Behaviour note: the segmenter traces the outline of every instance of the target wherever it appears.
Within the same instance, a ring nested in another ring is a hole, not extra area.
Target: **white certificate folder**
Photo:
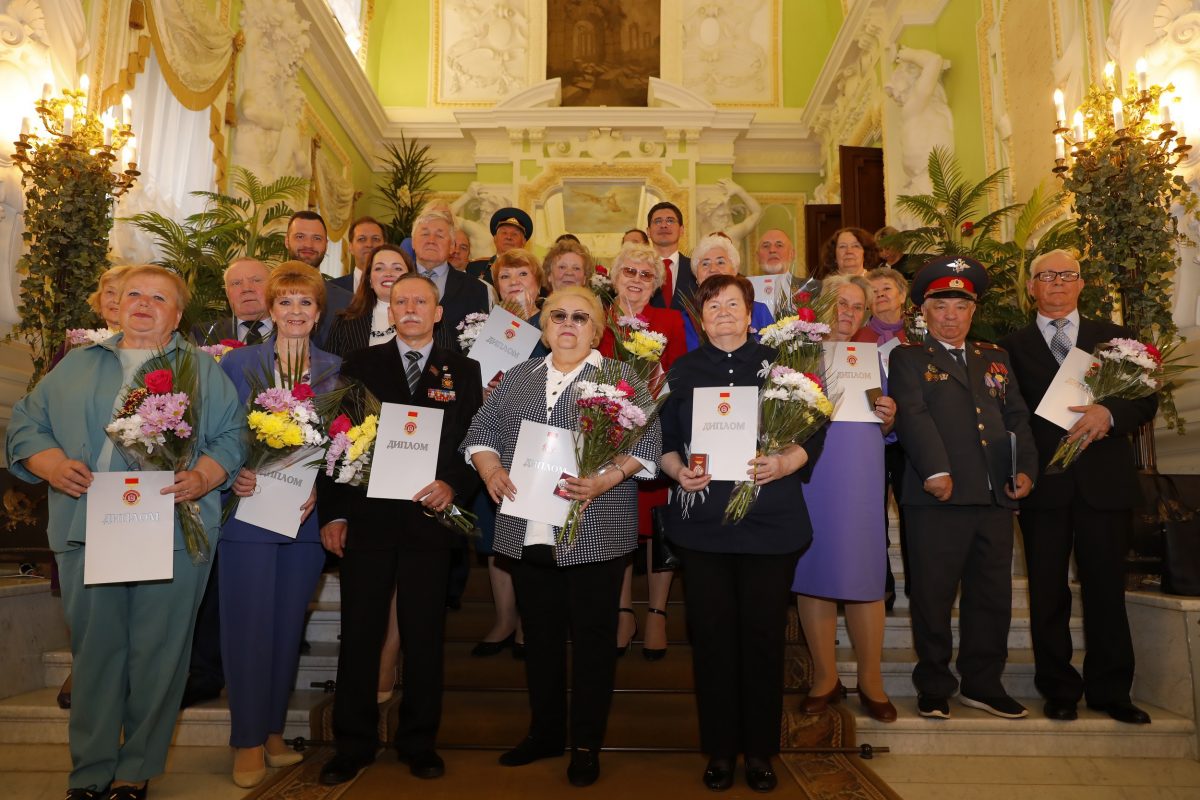
[[[564,473],[575,477],[577,471],[573,431],[523,419],[519,432],[509,477],[516,488],[515,500],[504,499],[498,511],[509,516],[561,527],[565,523],[571,502],[554,493],[560,479]]]
[[[749,463],[756,455],[759,407],[758,388],[753,386],[732,386],[728,387],[705,387],[694,389],[691,437],[691,453],[707,455],[707,470],[714,480],[749,481]]]
[[[367,491],[368,498],[412,500],[417,493],[435,480],[444,413],[439,409],[383,402],[372,460],[371,473]]]
[[[92,483],[84,497],[86,502],[86,535],[84,581],[86,585],[163,580],[173,579],[174,521],[174,495],[159,492],[174,483],[174,473],[170,471],[132,471],[128,472],[94,472]]]

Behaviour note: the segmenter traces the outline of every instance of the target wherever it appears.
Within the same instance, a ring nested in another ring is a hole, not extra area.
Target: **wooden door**
[[[842,225],[843,206],[839,204],[806,204],[805,209],[805,244],[804,253],[806,270],[804,275],[812,275],[819,263],[821,247]]]
[[[872,234],[886,224],[886,210],[884,184],[883,150],[878,148],[839,146],[839,154],[842,206],[842,225],[846,227],[861,227]]]

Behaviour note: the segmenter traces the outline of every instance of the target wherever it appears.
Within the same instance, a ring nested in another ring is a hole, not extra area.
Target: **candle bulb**
[[[1056,135],[1054,138],[1055,140],[1055,156],[1056,160],[1064,160],[1066,155],[1065,150],[1065,145],[1064,141],[1061,137]]]
[[[1084,118],[1082,112],[1078,110],[1074,113],[1073,122],[1074,136],[1076,143],[1082,144],[1086,138],[1086,134],[1084,124]]]
[[[113,123],[114,121],[111,113],[107,112],[102,116],[103,130],[103,143],[105,147],[111,147],[113,136]]]
[[[1112,111],[1115,129],[1121,132],[1125,127],[1125,119],[1123,105],[1120,98],[1114,98],[1112,102]]]
[[[132,102],[128,93],[123,93],[121,103],[122,110],[121,121],[123,125],[131,125],[131,110]]]
[[[1065,122],[1066,118],[1063,93],[1060,89],[1056,89],[1053,94],[1053,98],[1055,106],[1055,118],[1058,126],[1062,126]]]
[[[43,102],[48,102],[51,98],[53,90],[51,83],[47,82],[43,84],[42,97]]]
[[[62,127],[63,135],[70,137],[73,133],[74,106],[69,102],[63,107],[63,122]]]
[[[1105,84],[1109,89],[1113,88],[1115,80],[1115,73],[1116,65],[1112,60],[1106,63],[1104,68]]]
[[[32,132],[30,119],[27,116],[22,118],[21,133],[22,136],[29,136]]]
[[[1164,97],[1160,107],[1160,122],[1164,125],[1169,125],[1171,121],[1170,103],[1168,99]]]
[[[84,73],[79,80],[79,90],[85,99],[90,87],[90,79],[88,74]]]
[[[130,164],[136,164],[137,158],[136,138],[131,134],[127,140],[125,161]]]
[[[1139,92],[1146,92],[1148,89],[1147,63],[1145,58],[1139,58],[1136,62],[1135,68],[1138,88]]]

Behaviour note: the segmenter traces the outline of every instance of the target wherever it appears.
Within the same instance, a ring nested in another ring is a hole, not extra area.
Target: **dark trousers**
[[[324,562],[324,551],[319,542],[266,543],[220,540],[218,547],[222,565],[219,582],[222,616],[220,629],[231,721],[230,746],[239,748],[258,747],[271,733],[283,733],[288,704],[295,682],[306,613]]]
[[[885,445],[884,460],[885,468],[884,504],[885,516],[889,508],[889,489],[897,504],[898,528],[903,571],[906,578],[904,593],[908,596],[910,591],[907,579],[908,573],[907,535],[904,508],[899,503],[899,499],[902,495],[902,483],[906,465],[906,460],[902,446],[897,442]],[[886,561],[886,572],[885,595],[895,594],[895,579],[893,574],[889,555]],[[884,541],[885,554],[890,544],[886,526],[885,528]]]
[[[338,753],[360,762],[373,759],[379,738],[377,696],[380,657],[393,590],[397,591],[398,625],[403,656],[401,683],[403,690],[394,745],[401,754],[411,755],[434,748],[441,715],[443,680],[443,648],[446,588],[450,564],[450,550],[419,552],[393,550],[347,549],[341,561],[341,639],[333,720]]]
[[[913,635],[918,661],[913,673],[913,683],[921,694],[945,698],[953,696],[959,684],[948,665],[953,651],[951,619],[955,597],[961,586],[959,613],[959,653],[956,663],[964,694],[980,699],[1005,695],[1001,679],[1007,659],[1007,639],[1011,618],[1011,578],[1013,543],[1013,511],[996,506],[907,506],[911,590],[910,603]]]
[[[203,691],[220,692],[225,684],[221,647],[219,588],[219,546],[212,549],[212,563],[203,597],[198,613],[191,644],[188,681],[189,685]]]
[[[548,546],[525,547],[522,558],[512,562],[512,575],[525,637],[526,655],[525,663],[531,710],[529,736],[545,747],[556,748],[568,742],[567,671],[567,641],[571,641],[569,741],[574,748],[597,751],[602,747],[614,688],[616,661],[617,610],[625,563],[624,557],[562,568],[553,563],[553,550]]]
[[[712,553],[675,547],[683,559],[685,599],[694,670],[702,751],[711,756],[735,756],[739,753],[755,756],[769,756],[779,753],[783,697],[783,665],[786,619],[791,600],[791,587],[799,552],[775,555]]]
[[[1035,684],[1047,699],[1077,703],[1084,695],[1093,706],[1129,701],[1135,661],[1125,605],[1124,560],[1132,524],[1131,511],[1102,511],[1089,507],[1077,494],[1071,506],[1057,509],[1022,510],[1019,519],[1024,541],[1029,582],[1031,628],[1035,661]],[[1083,605],[1084,629],[1087,644],[1082,677],[1070,663],[1073,650],[1069,627],[1073,599],[1068,583],[1068,566],[1073,549]]]

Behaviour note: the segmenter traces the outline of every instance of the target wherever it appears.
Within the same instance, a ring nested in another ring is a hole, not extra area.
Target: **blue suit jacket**
[[[275,341],[273,336],[261,344],[229,351],[221,360],[220,366],[233,383],[244,409],[250,398],[250,377],[257,375],[260,383],[269,385],[274,366],[274,353]],[[337,387],[341,362],[339,357],[310,346],[310,372],[312,389],[319,393],[330,391]],[[283,544],[293,542],[291,538],[239,520],[231,516],[222,528],[222,537],[232,541]],[[318,518],[315,510],[301,526],[295,541],[320,542]]]

